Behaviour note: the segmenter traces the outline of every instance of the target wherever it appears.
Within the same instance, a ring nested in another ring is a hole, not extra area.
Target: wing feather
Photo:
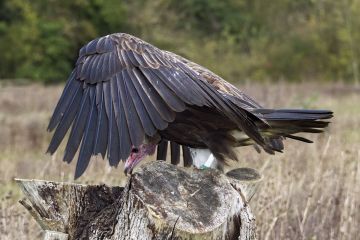
[[[95,69],[97,65],[97,58],[93,55],[85,57],[90,60],[87,61],[86,60],[82,66],[83,70],[84,69],[81,74],[83,75],[80,78],[80,80],[84,80],[82,81],[89,80],[89,82],[91,78],[91,74],[94,72],[95,74]]]
[[[119,152],[119,158],[124,159],[123,155],[130,152],[131,145],[130,141],[130,137],[128,133],[127,127],[127,123],[125,118],[125,114],[123,108],[123,103],[120,98],[119,94],[117,78],[116,74],[110,82],[109,87],[110,94],[109,101],[110,116],[112,113],[114,116],[112,128],[110,133],[114,133],[115,126],[117,130],[117,136],[112,136],[111,140],[115,138],[115,142],[119,137],[119,146],[118,144]],[[109,147],[115,143],[112,141]],[[113,105],[113,110],[112,108]]]
[[[100,153],[104,159],[105,156],[107,147],[108,139],[108,119],[106,114],[105,105],[105,97],[103,91],[103,84],[101,83],[96,86],[96,88],[97,92],[96,97],[98,112],[98,120],[96,130],[95,140],[93,153],[96,154]]]
[[[94,54],[97,52],[97,42],[98,42],[100,38],[97,38],[93,40],[88,43],[85,47],[85,51],[83,52],[84,56],[85,54],[89,55]],[[82,51],[79,52],[82,53]]]
[[[153,85],[149,84],[146,78],[142,73],[143,72],[133,70],[138,80],[139,81],[137,81],[142,89],[150,100],[152,104],[156,109],[160,115],[162,119],[163,119],[168,122],[172,122],[175,118],[175,114],[163,100],[152,86]]]
[[[131,81],[130,77],[128,74],[126,70],[122,70],[122,75],[118,74],[116,76],[120,94],[121,100],[123,104],[128,127],[132,144],[132,145],[137,147],[141,145],[143,143],[144,139],[144,130],[141,124],[139,117],[136,112],[135,108],[127,90],[125,86],[125,81]]]
[[[80,103],[83,93],[81,87],[78,87],[75,92],[71,99],[71,103],[68,105],[70,105],[66,110],[58,126],[57,127],[49,145],[47,152],[53,154],[56,150],[70,127],[76,116]]]
[[[133,53],[136,60],[139,64],[139,66],[146,67],[144,68],[149,68],[151,67],[145,59],[146,58],[142,55],[137,53]]]
[[[126,52],[128,51],[121,49],[119,52],[122,60],[123,60],[124,63],[126,68],[130,68],[130,70],[133,66],[131,61],[127,55]]]
[[[81,176],[88,166],[93,150],[96,131],[97,113],[95,91],[95,87],[91,87],[90,90],[90,102],[91,107],[86,127],[84,130],[84,136],[82,141],[76,168],[75,173],[75,179]]]
[[[77,115],[75,122],[72,127],[68,142],[66,146],[64,158],[64,161],[69,162],[71,162],[78,148],[82,138],[85,127],[86,122],[85,119],[87,119],[89,114],[90,105],[89,88],[90,87],[87,87],[84,92],[81,102],[81,106]]]
[[[141,54],[145,57],[144,58],[148,64],[149,65],[153,68],[158,68],[160,65],[160,63],[154,58],[152,52],[148,49],[150,48],[145,47],[143,51],[143,54]]]
[[[114,112],[114,105],[111,105],[110,114],[110,120],[109,125],[110,125],[108,151],[108,157],[110,166],[117,166],[121,158],[120,157],[120,150],[119,146],[120,142],[119,137],[119,133]]]
[[[134,108],[141,122],[143,128],[147,136],[152,136],[156,133],[156,129],[148,113],[145,108],[141,99],[138,95],[135,88],[133,84],[133,82],[137,81],[136,77],[134,76],[132,71],[127,69],[127,73],[131,79],[131,81],[124,81],[125,86],[126,90],[130,95],[130,99],[131,99],[134,105]]]
[[[124,105],[125,103],[121,100],[120,95],[119,89],[117,89],[118,100],[118,108],[119,112],[118,119],[117,123],[118,123],[120,143],[120,155],[121,159],[125,160],[129,156],[131,149],[132,146],[130,134],[128,126],[126,117],[125,112],[126,105]],[[116,78],[117,88],[120,84],[121,78],[121,73],[114,77]]]
[[[176,79],[172,77],[172,75],[167,72],[165,67],[161,67],[158,69],[154,70],[150,70],[153,74],[157,76],[162,82],[165,85],[170,89],[184,102],[188,104],[195,103],[195,105],[199,105],[201,106],[204,105],[198,102],[200,101],[190,101],[192,100],[190,96],[193,92],[192,89],[186,89],[186,87],[181,82]],[[175,71],[173,74],[176,74],[176,69]]]
[[[131,63],[132,66],[139,67],[140,65],[138,61],[136,59],[134,55],[133,51],[129,50],[126,50],[125,53],[127,57]]]
[[[82,57],[83,61],[83,63],[80,68],[80,66],[76,67],[78,69],[81,69],[80,74],[79,76],[78,74],[78,78],[82,80],[87,79],[88,75],[88,72],[90,68],[91,64],[91,63],[94,59],[94,58],[90,56],[88,57]]]
[[[99,55],[99,58],[97,63],[96,68],[93,69],[94,73],[93,75],[92,73],[93,78],[91,79],[91,83],[93,84],[97,82],[101,82],[101,79],[104,79],[104,76],[102,76],[102,71],[104,68],[104,62],[107,57],[108,54],[103,54]]]
[[[154,125],[158,130],[162,130],[166,128],[169,124],[161,117],[161,112],[158,111],[152,103],[150,99],[149,100],[149,95],[145,93],[144,89],[141,86],[138,80],[134,81],[128,84],[133,84],[136,90],[138,95],[141,99],[146,110],[149,115],[150,118]],[[133,69],[132,71],[133,76],[137,78],[138,79],[138,78],[141,74],[138,69]],[[170,116],[171,114],[170,109],[166,108],[165,104],[159,105],[163,106],[162,108],[165,113],[163,114],[162,115],[166,115],[168,112]]]
[[[100,38],[97,43],[96,48],[96,52],[98,53],[102,53],[111,52],[114,46],[112,41],[111,40],[109,36],[105,36],[105,37]]]
[[[165,85],[158,77],[158,76],[148,69],[144,68],[140,68],[140,69],[147,79],[156,90],[163,100],[167,102],[168,105],[173,111],[178,112],[184,111],[186,107],[185,106],[184,102]]]
[[[51,131],[57,126],[61,119],[64,113],[68,107],[76,90],[81,87],[81,82],[77,81],[75,78],[75,71],[73,71],[69,77],[62,94],[54,110],[54,112],[49,123],[48,127],[48,131]]]
[[[99,55],[101,56],[92,56],[94,59],[91,64],[92,64],[90,68],[89,69],[89,78],[84,80],[84,81],[88,83],[93,84],[96,82],[96,77],[98,69],[98,66],[101,59],[103,55]]]

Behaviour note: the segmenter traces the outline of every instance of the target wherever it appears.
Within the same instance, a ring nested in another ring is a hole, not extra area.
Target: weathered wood
[[[45,230],[44,235],[44,240],[68,240],[68,234],[64,233],[51,231]]]
[[[257,171],[255,169],[247,168],[237,168],[225,173],[233,187],[238,190],[240,194],[244,197],[244,202],[249,203],[252,198],[256,192],[260,184],[259,184],[263,179],[262,175]]]
[[[61,183],[38,180],[30,180],[16,179],[25,195],[27,199],[19,201],[30,213],[44,230],[56,232],[60,232],[69,234],[69,239],[74,239],[81,234],[83,228],[101,212],[104,212],[106,207],[114,203],[121,195],[123,188],[119,187],[110,187],[103,185],[91,186],[69,183]]]
[[[251,185],[257,185],[261,177],[251,170],[244,169],[225,175],[216,170],[199,170],[193,169],[189,171],[163,162],[151,162],[140,167],[138,172],[134,173],[129,179],[125,187],[90,186],[68,183],[61,183],[33,180],[17,180],[28,200],[21,201],[44,230],[68,234],[68,239],[175,239],[244,239],[251,240],[256,239],[255,232],[256,228],[255,219],[247,203],[252,197],[254,187],[248,187],[247,182]]]

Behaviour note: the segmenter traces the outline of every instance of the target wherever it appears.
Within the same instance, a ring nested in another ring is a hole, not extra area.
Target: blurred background
[[[62,82],[66,79],[77,57],[78,48],[94,38],[114,32],[127,32],[144,39],[158,46],[178,53],[210,68],[231,82],[239,82],[248,79],[260,81],[268,80],[305,81],[321,80],[326,82],[340,80],[348,82],[359,82],[360,32],[360,0],[275,0],[271,1],[251,0],[189,0],[179,1],[175,0],[129,1],[109,0],[39,1],[17,0],[1,0],[0,5],[0,79],[17,78],[49,83]]]
[[[251,204],[257,218],[259,239],[355,239],[359,236],[360,210],[360,82],[359,78],[360,38],[360,0],[200,0],[124,0],[47,0],[0,0],[0,239],[39,239],[42,231],[17,202],[22,196],[12,178],[37,178],[61,181],[73,181],[74,163],[69,165],[62,162],[63,147],[52,157],[44,153],[52,135],[46,132],[46,126],[68,76],[72,69],[81,46],[94,38],[116,32],[126,32],[141,38],[161,48],[175,52],[208,68],[234,84],[267,107],[331,109],[335,112],[335,117],[325,133],[317,136],[307,136],[316,143],[309,145],[287,140],[285,153],[272,156],[257,153],[250,148],[239,148],[240,162],[233,165],[253,167],[260,170],[265,176],[264,183]],[[125,180],[121,166],[117,169],[110,169],[105,161],[95,157],[85,175],[78,182],[93,183],[122,184]]]

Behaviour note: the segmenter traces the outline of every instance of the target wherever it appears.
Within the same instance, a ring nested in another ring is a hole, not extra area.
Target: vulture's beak
[[[131,174],[136,165],[143,159],[142,154],[136,153],[131,153],[129,157],[126,161],[124,167],[124,171],[125,175],[130,174]]]
[[[131,175],[132,173],[133,168],[129,165],[131,164],[127,164],[128,162],[127,160],[124,167],[124,172],[126,176],[129,174]]]

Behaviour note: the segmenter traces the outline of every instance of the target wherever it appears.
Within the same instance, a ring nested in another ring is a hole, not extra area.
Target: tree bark
[[[227,176],[216,170],[199,170],[193,169],[187,170],[162,162],[151,162],[140,167],[138,172],[131,175],[125,187],[91,186],[68,183],[60,183],[37,180],[17,180],[27,199],[19,201],[25,206],[40,225],[49,235],[49,239],[103,239],[121,240],[126,239],[243,239],[251,240],[256,239],[255,230],[256,230],[255,219],[248,204],[261,178],[257,172],[251,169],[240,169],[229,172]],[[60,238],[52,237],[56,232],[59,234]]]

